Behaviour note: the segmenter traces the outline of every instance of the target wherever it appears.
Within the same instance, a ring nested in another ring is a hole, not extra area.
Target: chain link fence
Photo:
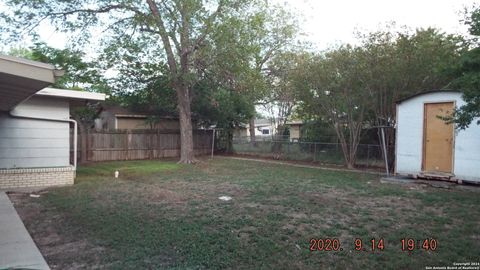
[[[233,143],[233,149],[236,154],[251,155],[260,157],[271,158],[282,160],[305,161],[315,162],[338,165],[345,165],[345,162],[341,144],[337,143],[305,142],[293,142],[286,140],[259,140],[255,142],[250,142],[250,140],[245,138],[234,138]],[[381,146],[374,144],[358,144],[356,166],[363,168],[385,168]]]

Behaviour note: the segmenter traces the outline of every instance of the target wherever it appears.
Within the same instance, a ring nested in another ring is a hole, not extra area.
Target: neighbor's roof
[[[110,113],[114,115],[126,115],[135,114],[140,115],[143,113],[137,113],[130,111],[130,110],[119,105],[116,105],[102,104],[100,108],[100,111],[105,111]]]
[[[254,125],[258,127],[265,126],[267,126],[272,125],[272,121],[269,119],[255,119],[254,121]]]
[[[435,93],[445,92],[446,93],[461,93],[460,91],[454,90],[429,90],[431,91],[426,91],[420,92],[410,96],[396,101],[396,104],[399,104],[403,102],[419,96]]]
[[[288,121],[287,120],[286,125],[302,125],[304,124],[302,120],[290,120],[292,121]]]
[[[144,112],[132,111],[129,109],[118,105],[102,104],[100,110],[100,112],[105,111],[103,112],[108,112],[118,118],[147,118],[153,116],[157,117],[161,119],[178,119],[178,117],[174,116],[160,116],[153,114],[149,114]]]
[[[8,111],[12,109],[21,102],[27,99],[38,91],[55,82],[56,78],[62,76],[64,72],[60,70],[56,70],[55,66],[39,62],[29,60],[22,58],[4,55],[0,55],[0,111]]]
[[[100,101],[104,101],[106,97],[106,95],[101,93],[97,93],[81,91],[71,90],[62,89],[50,88],[45,88],[34,94],[40,96],[45,96],[61,98],[72,99],[89,100]]]

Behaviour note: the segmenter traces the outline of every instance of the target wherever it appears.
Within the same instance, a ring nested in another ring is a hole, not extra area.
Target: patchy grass
[[[174,162],[163,162],[159,163],[158,161],[124,161],[120,162],[106,162],[98,163],[94,165],[86,166],[80,166],[77,172],[80,177],[76,180],[83,180],[88,177],[109,176],[113,177],[115,171],[119,171],[128,176],[141,175],[146,175],[159,172],[178,169],[181,165],[177,164]]]
[[[75,186],[47,190],[40,198],[32,198],[22,194],[10,194],[19,212],[42,252],[53,269],[91,268],[136,269],[356,269],[362,268],[415,269],[427,266],[451,265],[455,262],[478,261],[480,246],[480,191],[455,188],[446,190],[424,186],[407,186],[380,184],[377,176],[346,172],[329,171],[219,158],[191,166],[178,165],[173,162],[149,161],[102,163],[79,169]],[[426,251],[418,247],[411,252],[401,250],[401,238],[420,240],[434,238],[439,242],[436,251]],[[338,238],[341,244],[341,251],[309,251],[310,238]],[[384,239],[384,251],[368,251],[371,238]],[[362,239],[367,251],[354,251],[355,238]],[[225,202],[217,198],[222,195],[233,196],[233,201]],[[115,170],[120,170],[120,179],[116,180],[112,177]]]

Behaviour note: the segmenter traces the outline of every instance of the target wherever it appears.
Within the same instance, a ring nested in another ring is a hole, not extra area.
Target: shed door
[[[423,171],[430,172],[437,172],[452,173],[453,136],[453,124],[446,124],[444,120],[438,118],[438,116],[446,116],[452,113],[454,109],[454,102],[446,102],[444,103],[428,103],[424,105],[424,136],[423,159]]]

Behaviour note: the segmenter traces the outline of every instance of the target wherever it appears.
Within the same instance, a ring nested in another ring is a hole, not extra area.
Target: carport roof
[[[55,82],[55,79],[63,75],[63,71],[59,70],[56,70],[54,66],[43,63],[12,56],[0,55],[0,111],[9,111],[21,102],[28,98],[40,90]]]
[[[45,88],[34,94],[37,96],[44,96],[49,97],[62,98],[72,100],[83,100],[100,101],[104,101],[106,97],[106,95],[101,93],[96,93],[92,92],[80,91],[63,89],[49,88]]]

